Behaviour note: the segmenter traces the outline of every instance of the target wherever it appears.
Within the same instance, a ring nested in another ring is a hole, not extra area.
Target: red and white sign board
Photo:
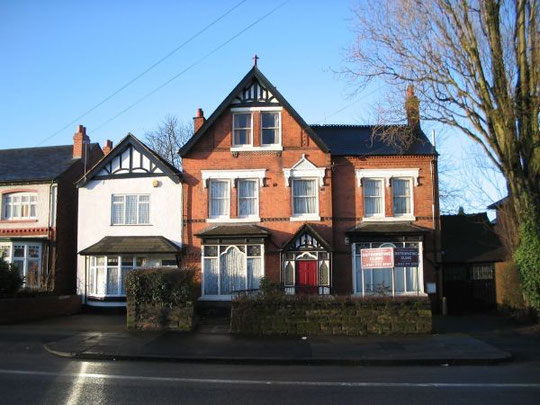
[[[393,248],[389,247],[387,248],[383,248],[361,249],[361,265],[363,269],[389,268],[394,267],[394,259]]]

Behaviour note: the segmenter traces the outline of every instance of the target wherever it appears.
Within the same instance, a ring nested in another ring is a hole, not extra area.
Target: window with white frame
[[[313,214],[318,214],[318,198],[317,179],[292,179],[293,215],[297,216]]]
[[[263,245],[207,245],[203,246],[203,254],[202,258],[203,266],[203,279],[202,294],[205,296],[220,296],[229,297],[237,293],[248,290],[258,290],[260,286],[260,281],[263,276]]]
[[[261,112],[261,145],[275,145],[280,143],[280,112]]]
[[[364,217],[384,216],[384,179],[366,178],[363,181],[364,205]]]
[[[230,211],[230,180],[209,180],[209,218],[228,218]]]
[[[126,292],[126,288],[125,281],[128,273],[133,269],[160,266],[176,266],[176,259],[173,257],[167,258],[151,258],[144,256],[122,255],[109,255],[105,256],[89,256],[90,265],[88,277],[88,295],[97,297],[118,296],[125,296]]]
[[[371,242],[365,243],[357,243],[353,244],[354,259],[354,290],[355,294],[370,295],[417,295],[422,294],[421,276],[422,268],[421,261],[417,267],[403,267],[381,268],[372,269],[368,268],[362,268],[361,261],[361,249],[367,249],[391,247],[393,248],[400,247],[420,249],[420,242],[395,242],[389,243]]]
[[[23,278],[23,286],[30,288],[39,288],[40,286],[42,259],[42,246],[40,243],[26,242],[8,242],[0,245],[0,257],[15,266]]]
[[[251,113],[234,113],[233,116],[233,146],[243,146],[252,144],[252,117]]]
[[[150,214],[150,196],[147,194],[128,194],[124,195],[117,194],[113,194],[111,200],[111,225],[142,225],[150,223],[149,212]]]
[[[3,219],[9,220],[22,219],[32,219],[37,217],[37,197],[36,193],[11,193],[3,195]]]
[[[238,203],[238,216],[243,218],[248,217],[254,217],[258,216],[258,189],[257,180],[252,180],[240,179],[237,181]]]
[[[412,184],[411,179],[407,178],[393,178],[392,181],[393,209],[394,216],[412,215],[412,203],[411,199],[412,195]]]

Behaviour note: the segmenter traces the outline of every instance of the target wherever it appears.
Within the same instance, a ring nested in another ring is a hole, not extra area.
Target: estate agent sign
[[[367,269],[387,268],[398,267],[417,267],[419,263],[418,249],[414,248],[401,248],[403,247],[395,248],[388,247],[386,248],[361,249],[361,262],[362,268]]]

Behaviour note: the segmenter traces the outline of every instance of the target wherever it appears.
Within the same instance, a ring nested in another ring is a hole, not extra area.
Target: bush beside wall
[[[193,302],[196,298],[195,270],[188,268],[154,268],[131,271],[128,275],[126,283],[127,287],[127,327],[131,329],[160,330],[171,330],[188,331],[193,329],[194,323],[194,307]]]
[[[263,297],[265,296],[238,298],[231,303],[231,332],[242,334],[277,335],[347,335],[352,336],[430,333],[432,328],[432,316],[429,299],[425,297],[403,298],[373,298],[329,297],[285,296]]]

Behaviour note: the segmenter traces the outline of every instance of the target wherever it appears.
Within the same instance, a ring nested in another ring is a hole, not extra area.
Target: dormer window
[[[233,115],[233,146],[243,146],[252,144],[252,117],[251,113],[237,113]]]
[[[3,195],[3,219],[7,220],[24,219],[34,219],[37,215],[37,195],[34,193],[12,193]]]
[[[261,112],[261,143],[263,146],[268,145],[274,145],[280,143],[280,112]]]

